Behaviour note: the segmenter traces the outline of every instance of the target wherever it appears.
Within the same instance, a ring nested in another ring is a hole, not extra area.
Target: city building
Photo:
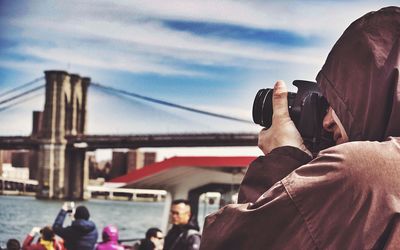
[[[2,166],[2,173],[1,177],[6,178],[4,179],[23,180],[29,180],[29,168],[25,167],[13,167],[11,164],[7,163],[3,163]]]
[[[33,151],[25,150],[0,150],[0,176],[10,176],[10,173],[14,171],[13,168],[14,169],[22,168],[25,169],[20,171],[24,174],[16,174],[16,176],[20,176],[24,179],[36,180],[37,178],[38,167],[37,162],[37,155]],[[28,173],[28,177],[25,178],[25,173]],[[20,170],[15,170],[17,172]],[[13,169],[10,169],[11,166]],[[11,174],[12,176],[15,174]]]
[[[12,152],[11,157],[11,165],[14,167],[18,168],[29,167],[30,159],[30,153],[31,152],[23,150],[25,151],[16,151]]]
[[[111,166],[109,173],[105,175],[106,180],[112,179],[126,174],[130,172],[135,171],[144,167],[145,166],[153,164],[156,160],[156,152],[142,152],[138,150],[129,150],[127,151],[113,151],[112,155]]]
[[[108,176],[107,175],[107,179],[112,179],[125,174],[127,173],[127,153],[122,151],[113,151],[112,153],[111,170]]]
[[[137,170],[149,165],[153,164],[156,160],[156,153],[154,152],[142,152],[138,150],[129,150],[127,153],[127,173],[131,172],[132,171]]]

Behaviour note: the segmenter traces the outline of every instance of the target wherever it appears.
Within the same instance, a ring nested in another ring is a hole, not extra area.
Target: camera
[[[302,136],[305,146],[314,154],[318,153],[321,149],[326,148],[334,144],[332,139],[332,135],[327,133],[322,127],[322,123],[323,119],[326,114],[329,105],[319,89],[317,83],[303,80],[295,80],[292,84],[298,88],[298,93],[288,92],[288,108],[290,117],[293,121],[296,127]],[[252,114],[254,122],[268,129],[272,124],[273,109],[272,104],[273,89],[267,88],[258,91],[254,100]]]
[[[67,213],[73,213],[74,212],[75,204],[74,202],[69,202],[67,203],[68,207]]]

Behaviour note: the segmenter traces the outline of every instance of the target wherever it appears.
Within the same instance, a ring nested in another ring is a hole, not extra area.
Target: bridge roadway
[[[223,146],[257,146],[258,135],[254,133],[199,133],[197,134],[152,134],[130,135],[92,135],[72,136],[66,137],[68,144],[76,148],[84,148],[89,151],[97,149],[116,148],[131,148],[133,149],[143,147],[200,147]],[[29,136],[0,136],[0,149],[33,149],[37,148],[39,144],[39,140]]]
[[[36,139],[32,138],[29,136],[0,136],[0,150],[2,149],[6,150],[17,149],[34,149],[38,147],[38,142]]]

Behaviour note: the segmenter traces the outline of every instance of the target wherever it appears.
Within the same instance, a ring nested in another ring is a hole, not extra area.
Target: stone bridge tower
[[[78,75],[70,74],[64,71],[45,71],[46,84],[45,105],[42,115],[42,119],[40,131],[36,136],[40,143],[38,151],[38,164],[39,190],[37,194],[37,198],[70,199],[76,200],[85,198],[84,192],[88,179],[88,166],[84,147],[77,147],[68,143],[68,138],[71,137],[84,134],[86,129],[87,92],[90,82],[90,78],[85,78]]]

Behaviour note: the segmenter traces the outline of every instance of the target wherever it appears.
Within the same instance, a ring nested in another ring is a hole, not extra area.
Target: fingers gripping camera
[[[290,116],[301,135],[307,148],[314,153],[333,144],[332,138],[329,138],[323,131],[322,126],[322,122],[329,105],[319,89],[317,83],[308,81],[296,80],[292,84],[298,88],[298,93],[288,92],[288,108]],[[258,91],[254,100],[252,113],[254,122],[266,128],[270,127],[272,123],[273,108],[272,103],[273,89],[267,88]]]

